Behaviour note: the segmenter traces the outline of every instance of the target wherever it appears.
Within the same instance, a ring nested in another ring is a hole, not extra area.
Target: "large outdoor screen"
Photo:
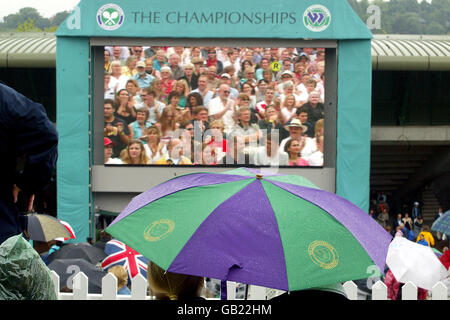
[[[242,47],[142,46],[112,46],[104,46],[104,164],[110,166],[122,165],[157,166],[235,166],[324,167],[324,156],[325,73],[325,48]]]

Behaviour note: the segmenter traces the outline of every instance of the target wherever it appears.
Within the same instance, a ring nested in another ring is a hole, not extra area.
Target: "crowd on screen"
[[[111,46],[104,49],[104,147],[106,164],[169,165],[218,165],[231,164],[265,166],[271,165],[286,166],[323,166],[324,122],[324,91],[325,50],[321,48],[269,48],[193,47],[173,47]]]

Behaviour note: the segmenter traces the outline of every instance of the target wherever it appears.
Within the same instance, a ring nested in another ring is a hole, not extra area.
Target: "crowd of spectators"
[[[269,48],[193,47],[173,47],[111,46],[104,49],[104,130],[105,164],[163,165],[221,165],[225,164],[297,166],[323,166],[325,49],[321,48]]]

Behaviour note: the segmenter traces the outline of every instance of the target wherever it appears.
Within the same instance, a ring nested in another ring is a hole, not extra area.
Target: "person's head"
[[[298,139],[292,138],[285,143],[284,150],[290,157],[295,156],[299,156],[301,149],[300,141]]]
[[[136,68],[137,61],[138,61],[136,57],[132,55],[128,57],[125,63],[125,65],[130,69],[128,70],[132,70]]]
[[[165,63],[166,59],[166,52],[162,49],[160,49],[156,51],[155,58],[159,63]]]
[[[241,91],[249,96],[253,95],[254,93],[254,89],[250,82],[244,82],[241,86]]]
[[[136,64],[136,69],[138,74],[142,76],[145,76],[147,74],[146,71],[146,63],[143,61],[138,61]]]
[[[305,110],[301,109],[299,113],[298,119],[300,120],[302,124],[307,122],[308,118],[308,114]]]
[[[136,111],[136,121],[141,124],[145,123],[148,120],[149,116],[149,110],[147,108],[143,108]]]
[[[157,95],[155,91],[152,87],[146,87],[144,88],[143,88],[140,95],[144,104],[148,105],[152,105],[154,102],[156,95]]]
[[[265,136],[265,142],[266,152],[271,154],[272,150],[273,151],[277,152],[279,148],[279,135],[277,134],[270,133]]]
[[[252,68],[253,65],[251,61],[249,60],[243,60],[241,64],[241,70],[245,70],[244,71],[248,68]]]
[[[223,121],[219,119],[212,121],[210,125],[210,128],[213,133],[214,137],[218,132],[221,136],[223,134],[225,127]]]
[[[255,79],[255,71],[253,67],[249,67],[245,69],[244,74],[246,79]]]
[[[259,92],[261,92],[263,95],[268,87],[269,83],[266,79],[262,79],[260,80],[259,80],[257,85]]]
[[[283,106],[286,107],[290,108],[294,108],[296,104],[296,100],[294,95],[292,94],[286,94],[283,102]]]
[[[104,116],[107,120],[108,119],[112,117],[113,117],[116,107],[116,105],[114,101],[110,99],[105,99],[104,104]]]
[[[131,49],[132,55],[138,58],[142,56],[143,48],[142,46],[133,46]]]
[[[159,144],[159,143],[161,139],[161,134],[159,130],[156,126],[152,126],[146,129],[147,141],[150,144],[155,144],[155,145]]]
[[[250,98],[248,94],[244,93],[240,93],[237,98],[236,101],[236,105],[241,107],[245,106],[248,107],[250,102]]]
[[[251,112],[249,107],[247,106],[241,106],[237,112],[237,115],[239,120],[244,123],[249,123],[249,122],[251,118]]]
[[[309,93],[309,97],[308,100],[310,104],[315,105],[319,103],[320,99],[320,93],[316,91],[313,91]]]
[[[209,48],[207,54],[209,60],[214,61],[216,60],[217,54],[215,49],[213,48]]]
[[[266,58],[262,58],[260,62],[260,65],[262,69],[266,70],[270,68],[270,60]]]
[[[316,72],[321,76],[324,74],[325,70],[325,61],[318,61],[316,65],[316,70],[317,68]]]
[[[174,53],[169,56],[169,63],[171,67],[177,67],[180,61],[180,56],[178,54]]]
[[[316,62],[323,61],[324,61],[325,57],[325,51],[323,50],[318,50],[316,53],[316,60],[315,60]]]
[[[122,52],[122,48],[119,46],[114,46],[113,49],[113,55],[114,59],[119,60],[120,57]]]
[[[192,108],[203,105],[203,99],[201,95],[197,92],[193,92],[189,94],[186,99],[186,104],[187,106]]]
[[[267,81],[267,83],[270,83],[272,80],[273,75],[271,70],[263,70],[262,73],[263,79]]]
[[[167,67],[165,66],[161,68],[160,73],[162,79],[167,80],[172,78],[172,72],[170,68],[171,67]]]
[[[126,270],[123,266],[119,265],[114,265],[116,266],[113,266],[108,269],[108,273],[112,273],[117,279],[117,281],[118,289],[119,289],[126,286],[128,281],[128,274]]]
[[[231,85],[232,80],[230,74],[226,73],[222,73],[220,76],[220,83],[222,84],[226,84]]]
[[[176,107],[180,101],[181,95],[179,92],[175,91],[171,91],[168,96],[167,101],[168,99],[168,104],[169,104]]]
[[[126,89],[130,94],[131,96],[135,96],[139,89],[139,86],[136,80],[132,79],[129,79],[126,84]]]
[[[209,79],[215,79],[217,74],[217,67],[213,65],[207,68],[207,75]]]
[[[402,219],[402,214],[400,213],[397,214],[397,219]]]
[[[428,232],[430,232],[430,226],[428,225],[423,225],[423,231]]]
[[[414,206],[417,207],[419,206],[419,203],[418,202],[414,202]]]
[[[179,79],[178,81],[177,79],[176,85],[174,89],[174,90],[178,92],[182,95],[186,95],[189,91],[189,87],[187,83],[184,79]]]
[[[104,137],[104,161],[106,162],[111,158],[113,150],[113,144],[112,140],[106,137]]]
[[[195,68],[193,64],[191,63],[189,63],[184,66],[184,71],[185,75],[189,77],[190,76],[194,73]]]
[[[230,89],[229,85],[225,84],[223,84],[219,86],[219,94],[220,98],[224,100],[229,98],[230,93]]]
[[[317,120],[315,124],[315,135],[324,135],[324,118]]]
[[[198,87],[200,91],[204,91],[207,88],[208,80],[207,76],[203,75],[198,78]]]
[[[305,87],[306,87],[308,93],[309,93],[313,92],[316,87],[316,83],[317,84],[315,80],[310,78],[306,83]]]
[[[183,154],[183,145],[181,140],[179,139],[171,139],[168,145],[168,147],[169,157],[176,158],[178,158],[182,156]]]
[[[205,107],[201,105],[193,108],[192,113],[195,120],[202,121],[208,121],[208,109]]]
[[[272,120],[275,118],[278,119],[278,113],[277,109],[273,106],[267,106],[265,112],[265,118],[267,121]]]
[[[145,70],[148,74],[152,74],[153,70],[153,63],[154,63],[152,58],[148,58],[146,59],[145,60]]]
[[[293,73],[290,71],[290,67],[286,69],[284,69],[286,70],[282,72],[281,77],[281,81],[284,82],[288,81],[292,81],[293,77]]]
[[[267,105],[268,104],[272,104],[274,96],[274,90],[271,88],[267,88],[265,93],[264,95],[264,99]]]
[[[303,133],[304,133],[307,131],[307,127],[301,124],[300,120],[299,120],[295,118],[291,120],[290,124],[285,127],[288,129],[291,138],[295,138],[297,139],[301,137]]]
[[[121,75],[122,71],[122,67],[120,61],[114,61],[112,62],[111,63],[111,72],[113,76],[117,77]]]
[[[104,52],[104,58],[105,62],[109,62],[110,58],[110,53],[109,51],[105,49]]]
[[[173,300],[178,300],[191,299],[200,296],[204,283],[204,278],[200,277],[174,273],[166,271],[151,261],[149,261],[147,269],[147,275],[149,287],[153,294],[160,300],[168,299]]]
[[[126,151],[123,158],[124,163],[131,164],[146,164],[148,160],[142,141],[135,139],[137,140],[131,140],[128,144]]]
[[[130,96],[129,92],[125,89],[122,89],[118,91],[116,96],[117,102],[120,105],[126,105],[130,100]]]

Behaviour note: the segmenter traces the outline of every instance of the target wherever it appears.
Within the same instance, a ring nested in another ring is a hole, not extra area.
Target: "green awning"
[[[431,36],[411,35],[375,35],[372,41],[372,70],[379,70],[444,71],[450,71],[450,36],[442,35]],[[56,36],[52,33],[0,33],[0,67],[5,68],[12,68],[27,67],[25,68],[43,67],[54,68],[56,63]]]
[[[56,36],[52,33],[38,33],[17,32],[13,33],[0,33],[0,68],[56,68]]]
[[[427,36],[421,35],[375,35],[372,41],[372,70],[390,70],[413,71],[450,71],[450,36],[442,35]]]

